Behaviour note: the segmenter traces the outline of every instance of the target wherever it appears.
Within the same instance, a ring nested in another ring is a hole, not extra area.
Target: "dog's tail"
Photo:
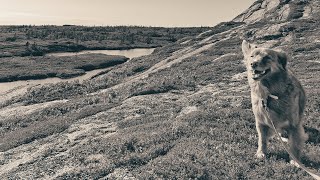
[[[309,139],[309,135],[306,133],[305,132],[303,126],[301,125],[303,131],[301,132],[301,136],[304,142],[305,142]]]

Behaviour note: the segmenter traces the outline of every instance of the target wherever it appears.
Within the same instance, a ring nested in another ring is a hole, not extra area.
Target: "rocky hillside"
[[[246,11],[231,22],[222,23],[192,38],[184,38],[170,45],[157,49],[151,55],[133,59],[125,63],[118,65],[101,75],[83,82],[62,83],[30,88],[24,93],[10,92],[1,100],[0,119],[0,179],[164,179],[312,179],[305,172],[289,164],[289,156],[277,140],[272,140],[266,160],[256,160],[254,156],[257,146],[257,135],[249,95],[249,88],[246,78],[245,68],[242,63],[241,43],[243,38],[255,42],[261,46],[284,49],[292,58],[288,65],[295,73],[305,88],[308,98],[305,116],[305,128],[309,136],[304,152],[303,163],[308,167],[320,172],[320,78],[320,36],[320,2],[316,0],[258,0]]]

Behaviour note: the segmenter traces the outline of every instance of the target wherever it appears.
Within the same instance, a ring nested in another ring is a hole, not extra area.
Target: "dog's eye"
[[[254,57],[252,54],[250,57]]]
[[[261,62],[264,64],[266,64],[271,58],[269,56],[265,56],[265,58],[264,56]]]

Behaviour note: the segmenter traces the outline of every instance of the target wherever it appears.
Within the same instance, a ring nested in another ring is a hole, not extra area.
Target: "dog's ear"
[[[243,40],[242,45],[242,51],[244,55],[245,56],[246,56],[250,53],[252,49],[252,45],[245,40]]]
[[[288,59],[288,57],[286,53],[282,51],[277,51],[278,63],[282,66],[285,71],[286,69]]]

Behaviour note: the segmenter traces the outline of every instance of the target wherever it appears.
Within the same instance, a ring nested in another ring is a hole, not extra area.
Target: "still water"
[[[131,59],[132,58],[138,57],[151,54],[154,50],[156,48],[135,48],[137,49],[123,50],[90,50],[78,52],[71,52],[53,53],[46,54],[49,56],[71,56],[83,54],[98,53],[100,53],[110,55],[122,55],[127,57]]]

